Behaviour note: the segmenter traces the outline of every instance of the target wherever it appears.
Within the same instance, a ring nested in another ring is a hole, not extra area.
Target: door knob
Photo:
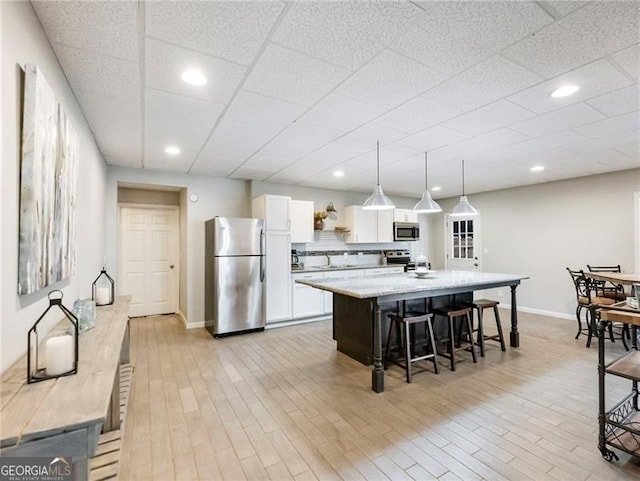
[[[479,264],[478,263],[474,263],[474,266],[477,267],[478,267]]]
[[[170,269],[173,269],[174,268],[174,264],[170,264],[172,265],[169,265]]]

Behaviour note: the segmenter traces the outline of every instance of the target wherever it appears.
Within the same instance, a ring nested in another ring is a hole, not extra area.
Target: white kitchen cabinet
[[[418,223],[418,213],[410,209],[393,209],[393,222],[405,222]]]
[[[374,210],[366,210],[359,206],[347,206],[345,209],[345,224],[349,230],[345,243],[380,243],[393,242],[393,210],[387,210],[378,211]]]
[[[377,242],[381,243],[384,242],[394,242],[393,229],[393,210],[381,210],[379,211],[375,211],[377,215],[376,226],[377,238]]]
[[[294,282],[298,279],[320,279],[324,277],[322,273],[301,273],[291,275],[292,305],[293,306],[292,313],[294,319],[318,316],[324,314],[324,291]]]
[[[291,233],[291,243],[305,243],[314,241],[314,204],[312,201],[290,200],[290,207]]]
[[[266,284],[266,322],[269,323],[291,319],[291,303],[290,244],[290,235],[288,231],[274,231],[268,230],[266,233],[266,276],[265,280]]]
[[[346,270],[325,272],[325,279],[334,278],[352,278],[363,277],[367,269],[350,269]],[[329,314],[333,312],[333,294],[327,291],[323,291],[324,301],[324,313]]]
[[[289,232],[291,227],[290,214],[290,204],[291,200],[289,196],[269,195],[263,195],[253,199],[252,204],[252,213],[253,217],[265,219],[265,229],[271,231],[285,231]]]

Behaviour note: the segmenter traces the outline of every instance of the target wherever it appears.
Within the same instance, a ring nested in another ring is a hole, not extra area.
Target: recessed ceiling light
[[[580,90],[580,87],[575,85],[566,85],[557,89],[551,93],[551,97],[556,98],[560,98],[572,95],[573,94]]]
[[[335,170],[333,174],[334,177],[343,177],[345,175],[343,171],[339,170]]]
[[[441,191],[441,187],[437,186],[435,186],[430,189],[435,192],[440,191]]]
[[[207,83],[207,79],[200,71],[194,70],[189,70],[182,73],[181,76],[182,79],[189,84],[198,86],[203,85]]]
[[[171,145],[169,146],[168,146],[164,149],[165,153],[172,155],[176,155],[180,153],[181,152],[179,148],[176,146]]]
[[[543,171],[544,170],[544,166],[538,165],[531,167],[530,171],[531,170],[533,172]]]

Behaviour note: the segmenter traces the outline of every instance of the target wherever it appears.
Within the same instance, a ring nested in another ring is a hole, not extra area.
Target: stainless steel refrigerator
[[[231,334],[248,332],[264,329],[266,319],[265,306],[265,252],[264,219],[215,217],[205,223],[205,326],[214,337]]]

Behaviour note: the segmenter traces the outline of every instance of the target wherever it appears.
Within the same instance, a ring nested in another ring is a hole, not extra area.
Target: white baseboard
[[[176,314],[180,319],[184,325],[185,329],[190,329],[201,328],[205,327],[205,325],[204,321],[196,322],[188,322],[188,321],[184,315],[179,309],[176,313]]]
[[[564,313],[558,312],[519,306],[517,309],[519,313],[520,312],[536,314],[562,319],[575,320],[575,314]],[[512,305],[500,303],[500,307],[506,309],[510,309]]]

